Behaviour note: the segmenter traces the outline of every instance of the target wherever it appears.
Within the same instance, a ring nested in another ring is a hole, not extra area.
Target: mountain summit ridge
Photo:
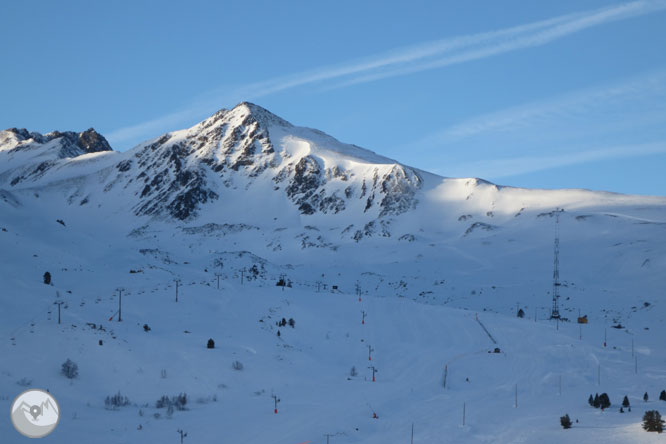
[[[649,205],[666,205],[666,199],[628,196],[577,190],[530,190],[499,186],[480,179],[450,179],[416,169],[357,146],[343,143],[319,130],[296,126],[256,104],[243,101],[231,109],[222,109],[190,128],[169,132],[123,152],[113,151],[104,137],[92,129],[82,132],[52,132],[45,135],[16,128],[0,132],[0,190],[11,202],[19,202],[35,192],[54,191],[69,205],[108,207],[114,212],[128,211],[140,218],[145,217],[188,223],[199,218],[212,221],[233,202],[240,214],[267,217],[258,208],[270,208],[270,219],[283,214],[299,218],[325,215],[345,227],[355,225],[350,235],[357,240],[381,227],[386,236],[392,232],[386,226],[395,218],[425,207],[415,213],[428,217],[437,214],[445,219],[475,214],[491,226],[497,221],[493,216],[522,214],[526,211],[550,211],[557,207],[593,207],[605,202],[614,206],[640,202]]]

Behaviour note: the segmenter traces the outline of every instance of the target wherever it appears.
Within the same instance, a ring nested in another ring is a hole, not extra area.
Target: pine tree
[[[210,338],[207,343],[207,348],[210,349],[214,349],[215,347],[215,343],[213,339],[211,338]]]
[[[602,393],[599,397],[600,407],[601,409],[605,409],[611,406],[611,403],[608,395],[606,394],[608,393]]]
[[[571,428],[572,424],[572,423],[568,414],[563,415],[565,416],[560,417],[560,422],[562,426],[564,429],[568,429]]]
[[[646,393],[645,391],[643,398],[644,401],[647,402],[649,398],[648,397],[647,391]]]
[[[625,407],[625,408],[630,406],[630,403],[627,396],[625,394],[624,400],[623,398],[622,406]]]
[[[600,402],[598,393],[596,393],[593,402],[593,407],[598,408],[600,407]]]
[[[43,280],[44,284],[49,285],[50,285],[51,281],[51,275],[49,271],[45,272],[43,276]]]
[[[664,421],[662,420],[659,412],[655,410],[646,411],[643,417],[643,427],[646,431],[651,432],[655,432],[659,433],[663,432]]]
[[[659,397],[659,400],[666,401],[666,390],[662,390]]]
[[[589,398],[588,399],[588,403],[589,405],[594,407],[594,400],[592,395],[590,394]]]

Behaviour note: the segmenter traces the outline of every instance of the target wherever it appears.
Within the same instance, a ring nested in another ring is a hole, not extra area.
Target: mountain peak
[[[230,110],[222,110],[214,116],[222,115],[228,118],[232,117],[236,117],[242,120],[252,118],[260,124],[264,126],[279,126],[289,128],[294,126],[291,123],[274,114],[266,109],[260,106],[250,102],[245,101],[236,105]]]
[[[78,141],[77,145],[81,148],[88,153],[100,152],[105,151],[112,151],[112,149],[105,137],[99,133],[93,128],[89,128],[89,129],[78,134]]]
[[[54,131],[44,134],[37,132],[31,132],[24,128],[10,128],[1,132],[0,140],[0,144],[6,145],[11,148],[26,143],[34,142],[38,144],[45,144],[57,139],[61,140],[60,148],[64,157],[74,157],[81,154],[94,153],[108,151],[113,151],[107,140],[92,127],[87,130],[79,133],[72,131]]]

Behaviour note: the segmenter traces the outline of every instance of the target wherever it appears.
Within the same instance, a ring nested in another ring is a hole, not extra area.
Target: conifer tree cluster
[[[287,325],[288,325],[293,328],[295,327],[295,320],[292,318],[291,317],[288,321],[284,318],[283,318],[275,324],[280,327],[283,327]]]
[[[600,396],[597,392],[593,398],[591,394],[588,399],[588,403],[593,407],[598,408],[605,409],[611,406],[611,403],[609,397],[606,393],[602,393]],[[627,401],[628,403],[628,398]]]

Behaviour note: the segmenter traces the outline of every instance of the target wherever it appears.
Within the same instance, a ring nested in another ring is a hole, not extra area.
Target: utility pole
[[[220,274],[218,273],[216,273],[217,283],[217,288],[219,291],[220,285]]]
[[[366,323],[364,321],[366,317],[366,312],[364,311],[362,311],[362,324]]]
[[[631,344],[631,348],[632,356],[634,356],[634,339],[632,336]]]
[[[362,301],[361,294],[361,287],[358,281],[356,283],[356,292],[358,297],[358,301],[360,302]]]
[[[518,386],[516,383],[515,388],[515,408],[519,407],[518,406]]]
[[[274,393],[271,397],[273,398],[274,402],[274,413],[276,414],[278,413],[278,409],[277,406],[280,401],[280,400]]]
[[[448,373],[448,365],[445,365],[444,374],[443,383],[443,387],[446,388],[447,379]]]
[[[414,440],[414,423],[412,423],[411,432],[411,444],[413,444]]]
[[[371,361],[371,354],[374,350],[371,345],[368,345],[369,355],[369,356],[368,360]]]
[[[65,302],[61,301],[57,301],[53,303],[57,305],[58,305],[58,324],[61,324],[61,305]]]
[[[375,373],[379,371],[373,366],[369,366],[368,368],[372,370],[372,382],[375,382]]]
[[[187,433],[180,429],[176,431],[180,434],[180,440],[181,444],[183,444],[184,438],[187,437]]]
[[[330,434],[326,434],[324,435],[326,438],[326,443],[329,444],[329,438],[334,435]]]
[[[579,324],[579,340],[582,340],[582,324]]]
[[[462,425],[465,426],[466,421],[466,403],[463,403],[463,412],[462,421]]]
[[[121,322],[122,320],[122,289],[119,289],[119,303],[118,318],[118,322]]]
[[[177,278],[175,281],[176,286],[175,301],[176,302],[178,302],[179,284],[180,282]]]
[[[555,214],[556,218],[556,234],[554,244],[554,266],[553,275],[552,298],[552,304],[551,319],[560,319],[559,306],[559,289],[560,285],[559,278],[559,246],[560,242],[559,235],[559,214],[560,210],[558,207]]]
[[[635,356],[635,374],[637,374],[637,356]]]
[[[604,333],[604,339],[603,346],[606,347],[607,345],[607,328],[605,328]]]

